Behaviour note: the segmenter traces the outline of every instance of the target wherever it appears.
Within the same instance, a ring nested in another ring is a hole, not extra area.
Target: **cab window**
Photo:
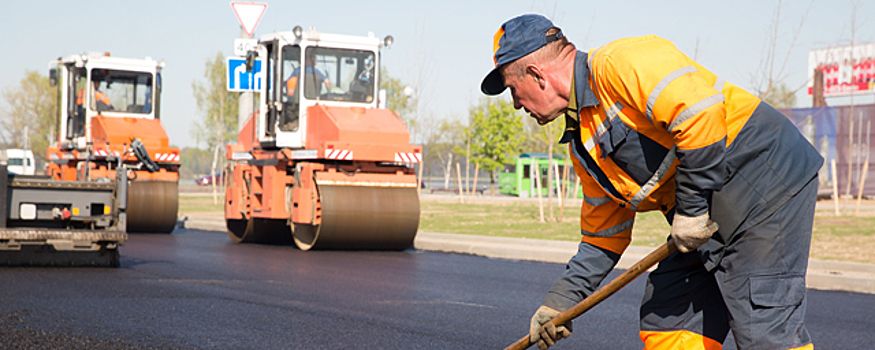
[[[152,74],[147,73],[99,69],[94,69],[91,74],[91,84],[87,87],[92,95],[88,107],[99,112],[106,111],[120,111],[132,113],[147,114],[151,113],[154,100],[152,92]]]
[[[299,119],[298,111],[300,98],[298,93],[300,84],[298,77],[301,65],[300,61],[301,51],[299,46],[294,45],[283,46],[280,69],[282,78],[281,85],[283,107],[279,117],[279,128],[283,131],[294,131],[298,129]]]
[[[305,98],[312,100],[319,100],[342,101],[371,103],[374,98],[375,84],[375,54],[370,51],[313,47],[309,47],[305,50],[304,69],[299,68],[295,74],[299,75],[302,69],[305,73],[304,86]]]

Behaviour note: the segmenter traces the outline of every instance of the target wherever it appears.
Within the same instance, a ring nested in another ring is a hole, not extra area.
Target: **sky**
[[[394,36],[394,45],[383,50],[382,63],[392,76],[413,87],[421,100],[417,116],[434,122],[448,118],[466,120],[467,111],[483,97],[478,88],[482,79],[493,67],[492,36],[504,21],[523,13],[544,13],[581,50],[601,46],[617,38],[654,34],[669,39],[682,51],[722,78],[752,91],[765,74],[764,61],[777,18],[778,22],[775,70],[785,64],[782,82],[794,89],[806,85],[809,50],[875,41],[875,3],[860,1],[814,0],[806,18],[809,1],[747,0],[729,1],[628,1],[535,0],[521,1],[364,1],[335,0],[331,1],[257,1],[269,4],[253,36],[290,30],[297,25],[332,34]],[[203,118],[192,95],[192,83],[203,80],[205,63],[219,52],[233,56],[233,39],[240,37],[240,27],[229,1],[97,1],[79,0],[17,1],[3,0],[0,22],[4,52],[0,57],[0,89],[16,88],[28,69],[47,74],[49,62],[59,57],[88,51],[107,52],[119,57],[163,59],[166,63],[163,74],[162,122],[173,146],[199,147],[189,131]],[[811,106],[810,97],[803,92],[797,93],[797,107]],[[857,96],[854,103],[873,103],[875,96]],[[826,99],[830,105],[848,104],[847,98]],[[791,43],[803,18],[803,24],[792,48]],[[0,111],[8,107],[0,100]],[[856,3],[856,20],[852,15]],[[502,98],[510,98],[506,91]]]

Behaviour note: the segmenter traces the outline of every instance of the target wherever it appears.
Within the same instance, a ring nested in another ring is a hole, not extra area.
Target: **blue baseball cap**
[[[547,18],[538,14],[525,14],[506,21],[494,35],[494,56],[495,68],[488,73],[481,83],[481,91],[487,95],[498,95],[506,89],[503,79],[499,71],[500,67],[525,56],[539,49],[550,42],[561,39],[563,35],[561,31],[552,35],[546,35],[547,31],[553,28],[558,28]]]

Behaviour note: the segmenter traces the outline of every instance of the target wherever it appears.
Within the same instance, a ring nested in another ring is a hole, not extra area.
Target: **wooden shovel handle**
[[[603,286],[586,298],[572,307],[560,313],[550,321],[554,324],[558,326],[576,318],[609,297],[646,271],[651,267],[677,250],[677,247],[671,238],[668,241],[657,248],[632,266],[608,284]],[[519,350],[526,349],[532,345],[528,335],[525,336],[505,349],[506,350]]]

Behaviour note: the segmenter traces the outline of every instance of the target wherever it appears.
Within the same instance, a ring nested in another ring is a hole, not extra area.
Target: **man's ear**
[[[534,64],[529,64],[526,68],[527,73],[530,74],[535,81],[539,86],[539,88],[543,90],[546,86],[545,76],[544,73],[538,65]]]

